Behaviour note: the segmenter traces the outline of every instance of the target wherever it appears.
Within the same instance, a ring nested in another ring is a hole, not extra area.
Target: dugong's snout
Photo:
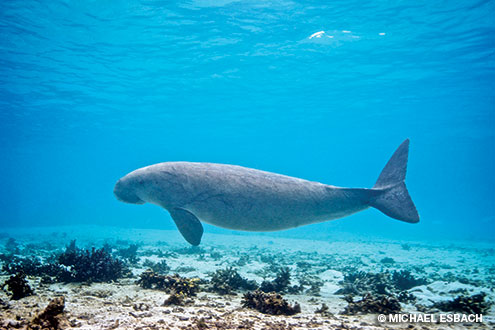
[[[119,179],[115,185],[114,190],[114,194],[118,200],[127,203],[138,204],[142,204],[146,203],[136,195],[136,190],[131,180],[125,177],[120,179]]]

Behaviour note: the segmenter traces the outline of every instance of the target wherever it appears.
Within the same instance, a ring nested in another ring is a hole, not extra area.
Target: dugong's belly
[[[241,201],[234,196],[224,196],[212,198],[204,202],[198,202],[188,205],[184,208],[191,211],[202,221],[217,226],[235,230],[258,231],[274,231],[297,227],[306,224],[325,220],[329,220],[330,216],[320,213],[316,208],[278,200],[271,199],[264,201],[249,201],[242,198]]]

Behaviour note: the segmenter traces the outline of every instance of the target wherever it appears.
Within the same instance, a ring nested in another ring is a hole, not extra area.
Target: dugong
[[[376,208],[390,217],[410,223],[417,223],[420,217],[404,183],[406,173],[409,147],[409,141],[407,138],[397,149],[384,168],[374,186],[370,189],[360,188],[344,188],[239,166],[222,164],[186,162],[165,162],[137,169],[118,180],[114,188],[114,193],[119,201],[135,204],[151,203],[162,207],[168,211],[186,241],[193,245],[199,245],[203,234],[202,222],[229,229],[248,231],[276,231],[341,218],[371,207]]]

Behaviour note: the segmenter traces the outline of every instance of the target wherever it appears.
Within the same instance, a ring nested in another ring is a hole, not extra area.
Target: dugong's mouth
[[[114,194],[118,200],[125,203],[138,204],[144,204],[145,202],[136,195],[135,190],[132,186],[127,180],[119,179],[115,185],[114,190]]]

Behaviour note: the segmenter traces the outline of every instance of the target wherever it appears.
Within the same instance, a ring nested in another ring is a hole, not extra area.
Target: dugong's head
[[[126,203],[139,204],[144,204],[145,202],[138,196],[145,182],[145,179],[141,172],[135,171],[130,173],[118,180],[114,188],[114,194],[117,198],[119,200]]]

